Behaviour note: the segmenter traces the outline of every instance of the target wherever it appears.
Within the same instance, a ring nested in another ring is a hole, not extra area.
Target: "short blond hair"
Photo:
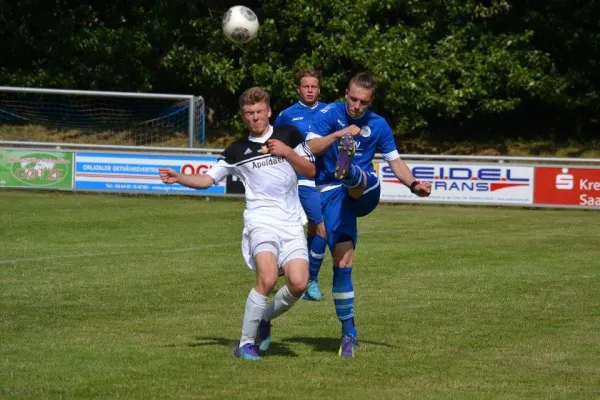
[[[302,79],[306,77],[316,78],[319,82],[319,87],[322,79],[322,73],[318,70],[311,68],[307,68],[301,70],[296,73],[295,78],[295,82],[297,86],[300,86],[301,82]]]
[[[239,98],[239,105],[240,109],[245,105],[252,105],[263,102],[270,108],[270,95],[268,91],[262,87],[251,87],[243,92]]]

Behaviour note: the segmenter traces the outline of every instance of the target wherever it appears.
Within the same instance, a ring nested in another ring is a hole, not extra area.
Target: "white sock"
[[[287,285],[278,290],[273,300],[266,308],[263,315],[263,320],[268,321],[274,319],[290,309],[299,299],[301,297],[294,297],[289,291]]]
[[[265,309],[268,297],[261,295],[253,288],[248,295],[243,321],[242,334],[240,341],[239,348],[249,343],[254,343],[257,333],[261,318]]]

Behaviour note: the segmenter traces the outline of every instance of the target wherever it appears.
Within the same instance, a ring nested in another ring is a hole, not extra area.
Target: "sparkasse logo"
[[[573,175],[568,173],[568,168],[563,168],[561,172],[563,172],[561,174],[557,174],[556,178],[556,182],[555,185],[557,189],[562,190],[572,190],[574,186],[574,179]]]

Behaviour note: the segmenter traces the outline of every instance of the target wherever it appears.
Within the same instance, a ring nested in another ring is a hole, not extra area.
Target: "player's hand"
[[[426,182],[421,182],[414,187],[414,192],[417,196],[422,197],[426,197],[430,195],[431,193],[431,182],[428,182],[424,181]]]
[[[159,176],[163,183],[168,184],[172,184],[177,183],[179,178],[180,174],[170,168],[159,168]]]
[[[285,158],[289,155],[289,152],[293,150],[292,149],[281,141],[276,139],[268,139],[267,144],[269,151],[272,155],[280,157]]]
[[[353,124],[343,129],[344,134],[347,133],[351,134],[353,137],[359,135],[361,131],[361,129],[357,126]]]

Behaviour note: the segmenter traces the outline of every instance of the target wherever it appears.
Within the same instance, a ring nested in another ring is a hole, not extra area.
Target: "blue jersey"
[[[319,102],[313,107],[309,107],[299,102],[282,111],[278,116],[273,124],[274,127],[286,124],[295,126],[300,131],[305,139],[309,127],[315,114],[326,106],[326,103]]]
[[[364,171],[368,173],[374,172],[373,161],[376,152],[382,153],[385,159],[389,161],[399,157],[392,130],[384,118],[369,110],[358,119],[353,118],[346,112],[346,102],[342,101],[329,104],[314,116],[313,123],[309,129],[308,139],[322,137],[352,125],[358,126],[361,130],[361,134],[354,137],[356,144],[356,152],[352,163],[358,166]],[[339,153],[338,146],[333,145],[324,152],[317,160],[316,164],[317,170],[315,181],[317,185],[327,185],[334,184],[339,185],[340,181],[334,177],[335,168]]]

